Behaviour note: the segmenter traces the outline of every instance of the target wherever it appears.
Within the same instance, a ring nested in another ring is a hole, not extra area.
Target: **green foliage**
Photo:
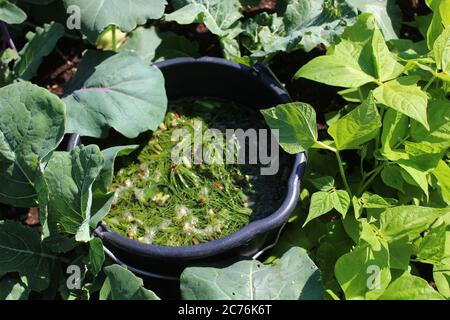
[[[109,264],[100,239],[93,236],[93,230],[109,211],[115,196],[110,192],[116,157],[130,154],[137,146],[117,146],[102,151],[97,145],[81,146],[68,153],[61,143],[64,133],[74,133],[97,138],[105,137],[112,128],[130,139],[159,126],[166,112],[167,99],[162,74],[152,63],[172,58],[214,53],[218,44],[225,58],[250,65],[271,60],[289,76],[296,70],[284,70],[284,62],[316,56],[295,73],[294,80],[301,78],[340,88],[338,100],[330,96],[330,114],[318,113],[319,126],[314,107],[299,101],[261,111],[262,115],[285,151],[291,154],[307,151],[309,161],[298,206],[275,247],[270,250],[264,265],[258,261],[242,260],[226,267],[208,266],[186,268],[181,279],[181,292],[184,299],[322,299],[326,291],[328,299],[450,299],[450,104],[448,99],[450,78],[450,0],[423,0],[433,13],[404,23],[420,32],[425,40],[417,42],[398,38],[401,22],[399,8],[394,0],[279,0],[274,10],[247,11],[261,1],[173,0],[170,5],[175,11],[164,14],[165,0],[111,1],[66,0],[54,4],[71,16],[56,17],[56,23],[35,6],[51,4],[52,0],[0,0],[3,49],[0,55],[0,203],[20,208],[39,208],[39,226],[27,226],[18,219],[0,219],[0,299],[26,299],[30,296],[48,299],[124,299],[157,300],[159,296],[144,287],[144,281],[122,266]],[[47,86],[46,68],[54,56],[63,57],[59,46],[68,44],[74,48],[102,48],[106,51],[87,50],[84,54],[76,75],[65,88],[62,99],[28,82],[32,80]],[[189,27],[177,28],[175,24],[202,24],[219,39],[217,43],[209,43]],[[73,5],[81,10],[81,30],[64,30],[66,18],[73,19]],[[80,267],[79,287],[69,285],[73,279],[67,267]],[[296,50],[310,51],[327,47],[326,55],[290,54]],[[301,81],[308,86],[315,85],[309,81]]]
[[[430,52],[418,51],[408,56],[390,50],[377,24],[378,19],[368,14],[362,14],[354,25],[345,30],[339,43],[329,48],[326,55],[315,58],[300,69],[293,78],[304,78],[333,86],[349,88],[338,93],[350,104],[328,123],[328,139],[320,140],[307,129],[315,126],[314,111],[298,108],[284,116],[282,125],[273,120],[274,115],[285,114],[288,107],[302,103],[293,103],[262,111],[271,129],[279,129],[280,144],[287,152],[300,151],[310,148],[329,151],[336,156],[339,176],[329,176],[328,171],[316,166],[308,173],[312,186],[306,186],[311,193],[307,200],[309,207],[304,225],[312,223],[325,214],[341,216],[346,233],[356,245],[337,259],[334,272],[325,274],[325,278],[336,279],[346,299],[441,299],[448,296],[448,272],[444,271],[448,263],[448,208],[449,186],[448,144],[449,104],[445,97],[448,92],[448,28],[443,28],[433,41],[434,50]],[[438,283],[436,292],[423,278],[410,274],[414,263],[434,265],[434,277]],[[323,258],[327,245],[322,245],[311,252]],[[308,118],[309,126],[300,125],[298,119]],[[332,281],[326,281],[330,291],[337,292]],[[353,158],[352,165],[344,160],[343,155]],[[337,203],[338,192],[345,196]],[[399,277],[398,269],[404,272]]]
[[[146,131],[155,129],[162,122],[167,106],[167,101],[162,73],[155,66],[149,66],[134,53],[123,52],[107,57],[105,53],[100,54],[94,51],[87,51],[77,74],[69,85],[69,94],[63,99],[68,109],[68,125],[67,132],[80,134],[84,136],[105,137],[111,127],[127,137],[133,138]]]
[[[99,35],[103,32],[104,29],[110,25],[114,25],[124,32],[130,32],[138,26],[144,24],[149,19],[159,19],[163,14],[166,2],[165,0],[135,0],[131,2],[125,2],[120,0],[97,1],[94,3],[89,0],[63,0],[64,4],[68,9],[72,6],[76,6],[80,8],[81,27],[81,31],[91,43],[95,44]]]
[[[272,265],[264,265],[257,261],[241,261],[225,268],[191,267],[186,269],[181,276],[181,289],[183,298],[189,300],[201,300],[205,299],[218,300],[303,300],[313,300],[322,299],[324,293],[320,278],[320,272],[304,251],[299,248],[294,247]]]

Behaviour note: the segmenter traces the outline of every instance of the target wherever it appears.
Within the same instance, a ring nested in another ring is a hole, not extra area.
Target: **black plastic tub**
[[[118,263],[127,265],[129,269],[143,275],[176,280],[185,267],[197,264],[215,263],[240,256],[255,258],[275,244],[286,222],[296,206],[299,196],[301,179],[306,165],[306,154],[302,153],[295,156],[289,156],[290,175],[288,181],[284,200],[279,208],[266,218],[252,222],[237,232],[220,239],[197,245],[178,247],[168,247],[144,244],[127,238],[109,229],[105,223],[101,223],[95,231],[96,235],[103,240],[106,253]],[[202,58],[179,58],[166,61],[157,64],[163,73],[165,78],[167,92],[169,100],[195,96],[204,97],[213,97],[227,99],[251,108],[259,109],[271,107],[291,101],[290,97],[273,75],[270,70],[260,64],[252,68],[218,58],[204,57]],[[69,143],[69,150],[80,144],[83,139],[73,134]]]

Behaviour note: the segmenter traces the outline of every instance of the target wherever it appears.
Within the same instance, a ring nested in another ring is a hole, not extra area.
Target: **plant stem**
[[[384,167],[384,164],[382,164],[373,171],[371,172],[372,174],[369,179],[366,180],[362,186],[358,188],[357,196],[361,196],[362,193],[365,192],[368,187],[373,181],[375,178],[381,171]]]
[[[336,152],[335,153],[336,157],[339,167],[340,175],[346,189],[349,194],[350,198],[352,197],[352,193],[350,188],[345,174],[344,167],[342,160],[338,151]]]
[[[326,149],[335,153],[338,164],[341,177],[341,178],[346,189],[350,196],[351,197],[352,197],[352,193],[350,188],[346,177],[343,163],[338,150],[335,148],[329,146],[320,141],[317,141],[316,143],[325,149]]]
[[[380,133],[376,135],[375,140],[375,149],[376,151],[379,147],[380,139],[381,134],[382,136],[382,130],[380,130]],[[383,119],[385,111],[385,109],[381,107],[380,114],[381,123],[383,123]],[[377,158],[375,158],[374,165],[375,169],[378,165],[378,163],[379,163]]]
[[[434,74],[433,76],[428,82],[425,86],[424,89],[424,91],[427,91],[436,78],[436,77]]]
[[[114,25],[112,25],[112,48],[115,53],[117,50],[117,45],[116,30],[116,26]]]
[[[7,44],[12,50],[17,51],[16,47],[13,40],[10,35],[8,28],[5,22],[1,21],[0,22],[0,29],[3,35],[4,39],[4,40]]]

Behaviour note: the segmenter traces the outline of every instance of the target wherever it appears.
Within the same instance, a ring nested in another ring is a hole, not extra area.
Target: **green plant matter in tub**
[[[194,157],[181,157],[181,163],[173,163],[172,151],[181,141],[174,136],[175,130],[184,129],[193,136],[200,126],[202,133],[211,128],[217,129],[224,133],[226,128],[264,128],[264,122],[255,118],[255,114],[239,105],[227,101],[205,98],[199,99],[189,98],[172,103],[163,123],[151,135],[147,135],[140,144],[141,148],[130,157],[119,160],[111,191],[115,192],[114,204],[105,221],[112,229],[129,238],[144,243],[165,246],[179,246],[194,245],[224,237],[245,227],[250,221],[262,218],[273,212],[279,207],[285,184],[286,171],[272,176],[260,175],[260,165],[222,164],[218,163],[210,164],[203,163],[195,164]],[[204,139],[202,143],[203,150],[215,151]],[[194,138],[189,143],[194,151]]]

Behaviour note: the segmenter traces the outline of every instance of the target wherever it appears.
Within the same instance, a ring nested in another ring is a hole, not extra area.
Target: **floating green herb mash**
[[[192,98],[171,103],[164,121],[155,132],[140,139],[141,148],[128,158],[119,159],[111,191],[115,192],[114,204],[105,221],[114,230],[127,237],[144,243],[165,246],[180,246],[193,245],[224,237],[246,226],[250,221],[266,217],[279,207],[284,188],[286,172],[271,176],[260,175],[260,165],[216,164],[195,164],[192,157],[181,157],[181,163],[175,164],[172,159],[172,150],[182,139],[174,139],[173,132],[180,129],[187,130],[193,138],[195,128],[201,125],[201,132],[213,128],[225,133],[225,129],[265,128],[264,123],[253,113],[231,102],[212,99],[196,99]],[[202,141],[202,147],[208,149],[210,145]],[[194,151],[194,138],[191,145]]]

